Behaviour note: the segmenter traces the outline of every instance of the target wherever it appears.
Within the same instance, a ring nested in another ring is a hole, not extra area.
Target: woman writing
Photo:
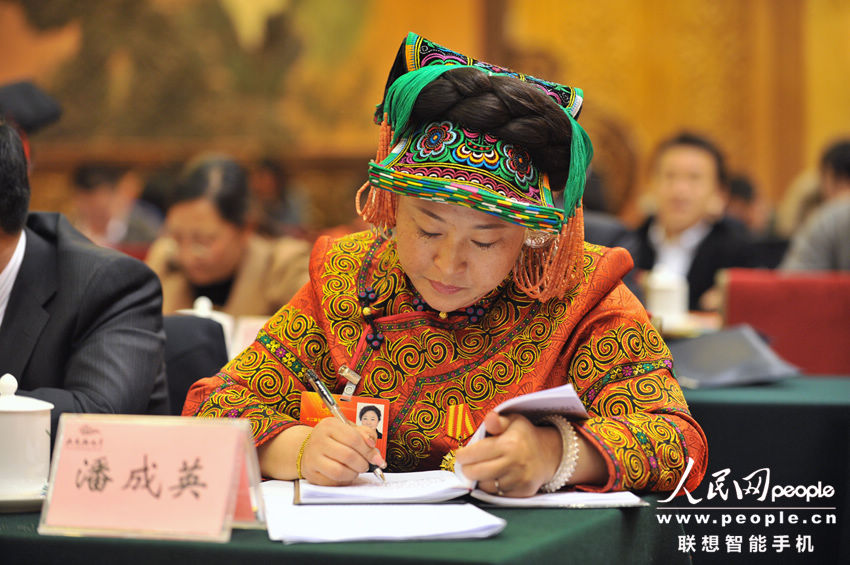
[[[690,415],[673,373],[669,351],[648,321],[645,310],[620,281],[632,264],[626,251],[584,244],[580,200],[591,151],[589,139],[574,119],[582,102],[578,91],[515,74],[466,58],[410,33],[390,76],[382,110],[387,113],[378,162],[372,162],[363,217],[378,229],[335,240],[319,239],[311,258],[311,282],[268,322],[255,343],[215,376],[197,383],[190,393],[183,414],[250,418],[264,475],[284,479],[306,478],[318,484],[347,484],[374,462],[393,471],[425,470],[462,462],[465,475],[485,490],[507,496],[527,496],[572,485],[595,490],[672,490],[691,457],[695,462],[685,488],[696,487],[706,468],[705,436]],[[361,375],[356,395],[389,399],[387,461],[382,460],[369,431],[326,418],[313,428],[298,424],[299,400],[308,368],[316,371],[330,388],[340,393],[348,380],[335,376],[343,365]],[[556,414],[532,421],[521,415],[499,416],[490,410],[507,398],[572,382],[591,418],[571,424]],[[465,447],[466,440],[483,421],[491,437]],[[554,206],[552,191],[564,191],[564,210]]]

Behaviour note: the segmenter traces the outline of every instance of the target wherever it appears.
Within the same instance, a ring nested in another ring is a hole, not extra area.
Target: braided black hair
[[[434,121],[448,120],[468,129],[489,134],[528,151],[535,166],[542,171],[549,174],[551,187],[555,190],[562,188],[566,183],[570,162],[571,125],[563,109],[538,88],[513,77],[490,75],[477,69],[457,68],[446,72],[422,89],[412,109],[409,126],[415,128]]]

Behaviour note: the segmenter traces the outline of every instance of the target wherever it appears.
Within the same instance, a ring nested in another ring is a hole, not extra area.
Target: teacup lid
[[[15,395],[18,385],[17,381],[13,375],[6,373],[0,379],[0,412],[23,412],[51,410],[54,406],[48,402],[33,398]]]

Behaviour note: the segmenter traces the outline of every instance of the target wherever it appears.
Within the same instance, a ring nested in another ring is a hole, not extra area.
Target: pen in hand
[[[328,409],[336,418],[345,423],[353,426],[354,424],[347,419],[342,413],[336,401],[330,392],[318,376],[313,370],[308,368],[306,371],[306,375],[311,385],[321,398],[323,402]],[[369,471],[373,473],[384,482],[386,481],[385,477],[381,468],[373,463],[369,463]]]

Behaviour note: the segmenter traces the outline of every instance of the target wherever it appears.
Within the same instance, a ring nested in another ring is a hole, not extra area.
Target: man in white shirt
[[[28,213],[29,197],[28,165],[20,137],[11,126],[0,121],[0,309],[0,374],[10,373],[18,379],[18,394],[52,402],[53,434],[62,412],[123,413],[167,413],[168,405],[163,358],[164,336],[162,329],[161,291],[158,279],[143,263],[116,251],[97,247],[73,228],[63,216],[53,213]]]
[[[717,271],[724,268],[753,266],[755,257],[749,234],[743,225],[723,216],[727,175],[723,155],[715,145],[703,137],[689,133],[681,133],[660,144],[655,153],[652,171],[652,187],[657,206],[656,215],[649,218],[637,232],[642,245],[635,258],[636,267],[644,270],[663,269],[685,277],[689,286],[689,310],[709,309],[713,306],[706,293],[713,287]]]

